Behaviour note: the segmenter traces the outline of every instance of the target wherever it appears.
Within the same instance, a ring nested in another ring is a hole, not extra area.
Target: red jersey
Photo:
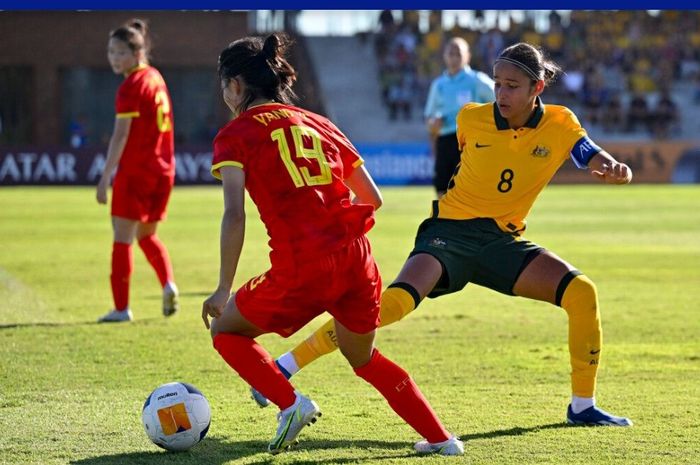
[[[170,97],[165,83],[160,73],[155,68],[144,65],[133,70],[119,87],[116,97],[116,118],[132,118],[128,139],[120,160],[118,169],[121,174],[155,177],[165,175],[173,176],[175,171],[173,122]]]
[[[293,106],[274,103],[256,106],[245,111],[219,131],[214,141],[212,174],[220,179],[219,169],[224,166],[237,166],[245,171],[245,187],[257,207],[270,239],[270,259],[273,266],[309,262],[341,248],[367,232],[374,224],[374,208],[370,205],[352,205],[350,198],[350,191],[343,181],[363,160],[349,140],[326,118]]]

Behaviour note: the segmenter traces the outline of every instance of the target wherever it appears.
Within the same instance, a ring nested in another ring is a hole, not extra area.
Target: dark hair
[[[510,63],[519,67],[532,81],[545,80],[545,85],[549,85],[553,83],[562,70],[555,62],[547,59],[541,49],[530,44],[521,42],[510,46],[503,50],[496,60]]]
[[[151,44],[148,35],[148,28],[146,20],[135,18],[126,22],[120,27],[110,32],[109,37],[119,40],[125,43],[134,53],[143,49],[145,58],[148,59],[150,55]]]
[[[229,80],[239,76],[246,83],[247,95],[237,110],[244,111],[256,99],[262,97],[281,103],[290,104],[297,97],[292,88],[297,76],[294,69],[285,58],[285,53],[292,42],[286,35],[279,33],[273,33],[263,40],[259,37],[246,37],[235,41],[228,45],[221,53],[218,60],[218,73],[221,80],[227,84]]]

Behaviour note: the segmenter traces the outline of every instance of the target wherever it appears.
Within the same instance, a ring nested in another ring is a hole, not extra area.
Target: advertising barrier
[[[377,184],[384,185],[428,185],[432,183],[433,169],[434,164],[429,145],[425,143],[413,143],[411,144],[357,144],[356,147],[365,161],[365,165]]]
[[[0,150],[0,185],[96,185],[103,170],[106,158],[104,151],[85,149],[48,148],[50,149],[12,149]],[[191,184],[212,184],[216,182],[209,172],[211,164],[212,152],[207,146],[198,148],[184,148],[176,152],[176,184],[184,185]]]
[[[674,174],[681,158],[685,155],[689,155],[700,146],[700,141],[660,141],[638,142],[602,142],[597,143],[619,161],[627,164],[632,169],[634,176],[633,183],[671,183],[674,179]],[[585,170],[577,169],[573,163],[565,163],[552,180],[553,183],[593,183],[598,182]],[[700,182],[699,178],[693,182]]]
[[[0,186],[23,185],[96,185],[105,163],[105,150],[58,148],[0,148]],[[700,141],[603,142],[598,143],[619,160],[628,164],[634,172],[634,183],[700,182]],[[379,185],[430,185],[432,180],[433,162],[429,145],[425,143],[407,144],[356,144],[365,161],[366,166]],[[203,184],[213,184],[217,182],[209,172],[212,154],[210,146],[195,147],[178,147],[176,155],[176,185]],[[572,163],[566,162],[553,179],[553,183],[592,183],[596,180],[585,171],[577,169]]]

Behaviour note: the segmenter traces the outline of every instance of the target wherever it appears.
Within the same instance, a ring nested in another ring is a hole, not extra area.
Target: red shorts
[[[150,177],[133,176],[125,174],[116,174],[113,184],[112,193],[111,215],[138,221],[144,223],[149,223],[163,220],[166,216],[167,205],[174,182],[174,177],[170,176]]]
[[[369,241],[364,235],[342,248],[315,262],[288,268],[274,267],[265,273],[250,280],[237,291],[235,301],[240,312],[246,319],[263,330],[277,333],[284,337],[289,337],[317,316],[326,311],[351,331],[364,334],[378,328],[381,290],[381,278],[372,254]]]

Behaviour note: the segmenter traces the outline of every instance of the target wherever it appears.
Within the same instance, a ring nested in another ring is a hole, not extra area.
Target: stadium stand
[[[700,11],[510,11],[506,10],[445,12],[435,10],[336,12],[319,17],[319,11],[252,10],[248,11],[152,11],[142,14],[150,21],[155,44],[152,63],[162,71],[172,94],[178,150],[183,151],[182,180],[197,182],[211,178],[204,167],[214,134],[231,116],[221,99],[215,60],[226,41],[249,34],[285,30],[297,37],[290,59],[300,74],[296,88],[302,106],[331,117],[356,144],[374,144],[379,158],[388,150],[411,151],[417,171],[430,171],[423,155],[429,143],[422,113],[430,81],[442,71],[442,45],[452,36],[464,37],[471,45],[473,68],[489,73],[496,55],[507,45],[523,40],[541,45],[567,70],[556,85],[545,92],[545,101],[567,105],[574,110],[595,140],[617,142],[630,156],[653,160],[667,159],[667,168],[697,139],[700,124]],[[67,150],[87,183],[92,182],[98,166],[93,162],[106,145],[113,124],[114,94],[121,78],[112,74],[104,53],[108,31],[134,15],[126,11],[1,11],[0,20],[0,165],[6,159],[3,182],[54,182],[43,170],[44,151],[58,174],[63,166],[67,183],[70,164],[61,158]],[[325,25],[325,37],[308,33],[310,22]],[[408,170],[399,156],[394,171]],[[471,21],[449,20],[458,14],[471,17]],[[699,179],[695,171],[677,179]],[[352,32],[339,26],[355,24]],[[670,175],[640,179],[670,179]]]
[[[410,110],[421,107],[430,82],[441,70],[441,48],[447,37],[458,36],[465,38],[471,45],[473,67],[489,72],[498,51],[509,44],[524,41],[540,45],[563,66],[567,74],[548,92],[552,101],[570,106],[581,118],[592,134],[604,134],[608,139],[679,138],[693,134],[698,130],[697,123],[682,116],[697,109],[700,97],[700,11],[663,11],[653,14],[646,11],[575,11],[565,20],[554,11],[550,15],[546,32],[538,32],[532,21],[512,22],[507,30],[492,28],[486,30],[456,26],[449,30],[443,30],[439,12],[431,12],[428,30],[421,32],[416,12],[404,12],[402,21],[387,21],[386,16],[374,37],[382,99],[386,106],[387,120],[399,125],[419,112]]]

